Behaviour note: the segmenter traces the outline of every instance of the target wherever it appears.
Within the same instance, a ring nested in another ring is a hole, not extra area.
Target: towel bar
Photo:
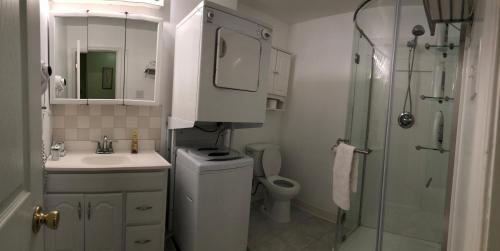
[[[357,148],[353,151],[356,153],[358,153],[366,155],[370,154],[373,151],[370,149],[359,149]],[[339,138],[338,137],[337,142],[334,146],[333,145],[331,149],[332,151],[341,143],[349,144],[349,140],[340,138]]]

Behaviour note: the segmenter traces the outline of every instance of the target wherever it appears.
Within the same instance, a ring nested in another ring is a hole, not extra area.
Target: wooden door
[[[35,206],[42,205],[42,173],[41,150],[41,132],[40,85],[41,81],[40,70],[40,34],[39,3],[35,0],[18,1],[6,0],[0,0],[0,113],[2,117],[0,123],[0,250],[31,251],[43,250],[43,230],[36,233],[32,230],[32,220]]]

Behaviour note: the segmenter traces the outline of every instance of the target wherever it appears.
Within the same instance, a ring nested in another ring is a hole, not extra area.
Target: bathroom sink
[[[161,155],[155,152],[155,145],[154,141],[143,141],[139,153],[135,154],[130,153],[130,140],[126,141],[119,140],[114,143],[114,153],[110,154],[95,154],[95,143],[88,141],[69,141],[65,142],[66,148],[66,153],[64,157],[60,157],[57,161],[49,159],[45,164],[45,170],[53,172],[95,172],[118,171],[151,171],[162,170],[171,166]]]
[[[126,163],[131,160],[127,157],[129,156],[121,155],[111,155],[113,154],[106,155],[102,154],[102,155],[95,154],[97,155],[86,156],[82,158],[82,162],[89,165],[99,165],[97,166],[106,165],[118,165]]]

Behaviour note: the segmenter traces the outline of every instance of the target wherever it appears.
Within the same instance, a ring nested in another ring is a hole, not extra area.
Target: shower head
[[[425,34],[425,30],[423,26],[418,24],[419,25],[415,25],[412,30],[412,33],[414,36],[415,37],[411,40],[407,42],[407,46],[411,48],[415,49],[417,45],[417,38],[422,35]]]
[[[423,26],[421,25],[415,25],[412,30],[412,34],[416,37],[420,36],[424,34],[425,34],[425,30]]]

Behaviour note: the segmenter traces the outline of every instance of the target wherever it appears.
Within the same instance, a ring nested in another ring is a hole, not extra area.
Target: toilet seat
[[[260,182],[264,184],[264,186],[268,189],[273,193],[277,193],[283,195],[296,195],[300,190],[300,184],[297,182],[291,179],[276,175],[277,176],[263,177],[259,178]],[[280,181],[282,181],[292,185],[292,186],[289,187],[280,185]]]
[[[262,154],[262,167],[266,176],[266,177],[277,176],[279,175],[282,163],[281,160],[281,156],[280,152],[278,148],[269,148],[264,150]]]

